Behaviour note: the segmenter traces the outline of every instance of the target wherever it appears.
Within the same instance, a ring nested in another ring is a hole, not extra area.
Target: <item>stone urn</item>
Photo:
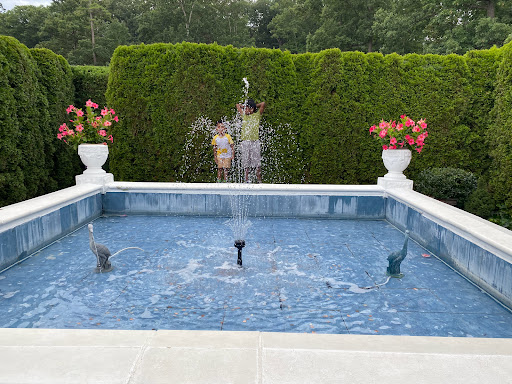
[[[412,180],[407,179],[403,172],[406,169],[410,162],[412,157],[411,150],[407,149],[388,149],[382,151],[382,158],[385,166],[388,172],[384,177],[380,177],[378,181],[378,185],[382,185],[386,188],[401,188],[412,189]]]
[[[78,154],[82,162],[87,168],[84,172],[84,174],[104,174],[107,172],[101,168],[105,163],[108,158],[108,145],[100,144],[80,144],[78,147]]]
[[[81,160],[86,167],[86,169],[83,174],[75,176],[77,185],[90,183],[104,185],[114,181],[112,173],[107,173],[102,167],[108,158],[109,148],[108,150],[108,145],[102,144],[80,144],[78,147],[78,154]]]
[[[391,179],[405,180],[407,178],[403,173],[410,163],[412,155],[411,154],[411,150],[407,149],[388,149],[382,151],[382,158],[385,166],[388,171],[388,173],[383,177]]]

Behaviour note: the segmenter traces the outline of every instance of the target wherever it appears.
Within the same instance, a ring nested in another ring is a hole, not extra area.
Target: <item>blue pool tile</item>
[[[367,307],[366,309],[349,312],[343,312],[342,315],[347,328],[348,333],[353,334],[384,335],[404,335],[408,334],[400,313],[394,312],[373,310]]]
[[[411,289],[390,289],[382,290],[386,301],[390,307],[399,311],[430,312],[428,311],[444,312],[448,312],[448,309],[445,303],[438,296],[434,294],[428,289],[420,289],[415,288]]]
[[[319,333],[342,334],[349,333],[339,310],[321,309],[315,309],[302,306],[284,310],[283,313],[285,324],[285,332],[308,333]]]
[[[400,316],[404,329],[404,335],[417,336],[432,336],[455,337],[472,337],[466,323],[461,321],[462,316],[454,316],[450,313],[432,312],[400,312]]]
[[[512,330],[510,326],[510,313],[506,314],[464,314],[459,316],[459,318],[465,325],[464,329],[468,336],[477,337],[491,337],[512,338]]]
[[[172,307],[167,309],[159,324],[159,329],[176,330],[209,330],[218,331],[222,330],[222,324],[224,317],[224,310],[212,310],[201,308],[180,308]]]
[[[256,329],[266,332],[286,332],[286,322],[282,310],[278,308],[274,309],[254,308],[255,307],[247,308],[236,307],[232,308],[226,308],[222,322],[222,330],[229,331],[250,331]]]

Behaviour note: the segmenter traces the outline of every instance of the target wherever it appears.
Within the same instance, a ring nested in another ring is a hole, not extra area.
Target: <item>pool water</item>
[[[112,258],[113,272],[95,274],[96,259],[89,248],[87,227],[83,227],[0,274],[0,327],[42,328],[151,329],[209,330],[368,334],[512,338],[512,313],[413,241],[409,240],[408,255],[401,265],[402,279],[393,279],[378,288],[360,289],[386,282],[387,255],[402,248],[404,234],[385,221],[252,218],[243,253],[243,269],[236,265],[237,254],[228,218],[182,216],[106,216],[93,221],[96,242],[107,245],[112,253],[126,247],[140,247],[145,251],[127,250]]]

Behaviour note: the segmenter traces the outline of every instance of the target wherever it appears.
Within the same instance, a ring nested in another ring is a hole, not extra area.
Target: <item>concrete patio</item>
[[[512,339],[491,339],[383,336],[301,334],[247,332],[187,331],[123,331],[99,330],[0,329],[0,383],[67,383],[150,384],[163,383],[340,383],[363,384],[480,383],[506,384],[512,381]]]

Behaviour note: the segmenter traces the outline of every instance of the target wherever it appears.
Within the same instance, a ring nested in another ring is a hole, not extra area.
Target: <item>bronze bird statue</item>
[[[122,249],[118,251],[112,255],[108,248],[105,245],[95,242],[93,232],[93,224],[88,224],[89,236],[89,242],[90,248],[93,253],[97,259],[97,265],[95,271],[98,272],[110,272],[113,268],[110,259],[118,254],[123,251],[130,249],[138,249],[144,251],[140,248],[136,247],[129,247]]]
[[[409,237],[409,232],[410,231],[406,230],[404,244],[402,250],[393,252],[387,257],[389,264],[387,268],[387,275],[399,278],[403,276],[400,272],[400,264],[405,258],[407,254],[407,248]]]

